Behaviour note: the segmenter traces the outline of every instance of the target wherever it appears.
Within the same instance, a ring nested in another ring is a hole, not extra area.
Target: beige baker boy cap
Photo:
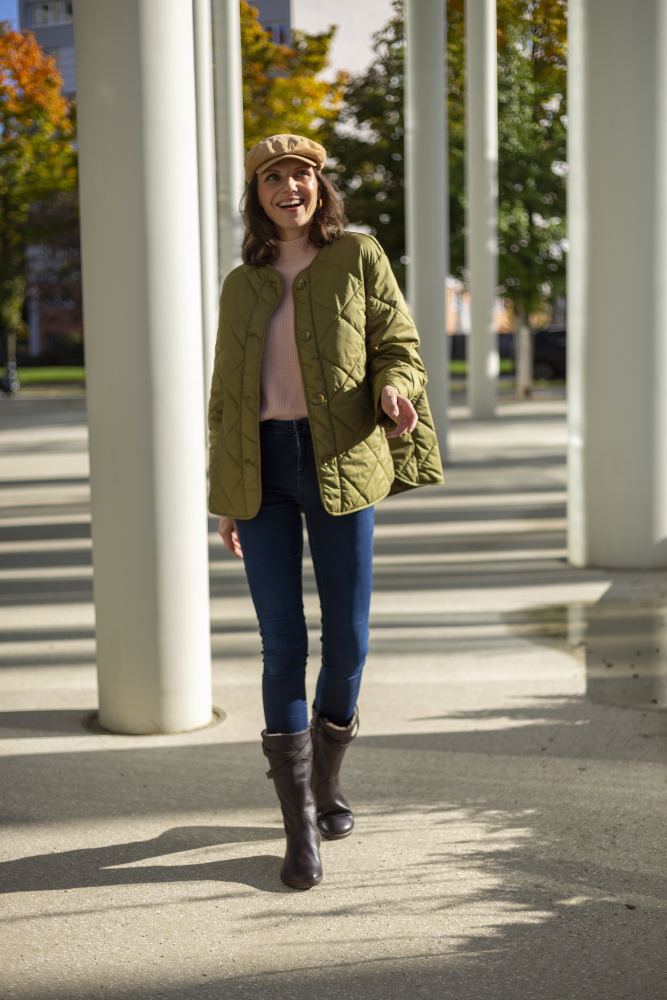
[[[245,176],[248,183],[252,180],[255,173],[262,173],[279,160],[288,157],[294,157],[310,164],[320,171],[323,167],[327,156],[325,148],[317,142],[302,136],[290,134],[279,134],[265,138],[250,149],[245,159]]]

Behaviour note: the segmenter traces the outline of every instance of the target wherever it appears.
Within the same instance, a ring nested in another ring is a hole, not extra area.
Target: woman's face
[[[293,157],[289,157],[280,160],[263,173],[258,176],[258,195],[260,203],[265,213],[274,224],[279,239],[286,240],[298,238],[307,232],[317,205],[318,187],[316,175],[313,167]]]

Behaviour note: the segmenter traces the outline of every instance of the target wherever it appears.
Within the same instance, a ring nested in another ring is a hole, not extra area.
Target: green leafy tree
[[[566,117],[567,11],[565,0],[499,0],[499,43],[504,58],[499,59],[499,213],[498,231],[499,290],[512,304],[516,318],[517,396],[529,396],[532,391],[532,357],[531,316],[548,311],[556,296],[565,292],[566,183],[565,178],[566,144]]]
[[[329,152],[336,159],[339,185],[344,194],[348,219],[355,225],[368,226],[380,240],[402,285],[405,280],[404,178],[404,29],[402,2],[394,0],[394,11],[388,23],[374,35],[372,44],[373,58],[366,72],[351,78],[345,92],[345,103],[341,111],[338,128],[330,141]]]
[[[526,322],[530,313],[546,306],[564,289],[565,265],[561,244],[565,234],[566,74],[566,0],[498,0],[499,182],[499,292],[512,302],[519,321]],[[339,175],[351,222],[368,225],[382,242],[402,283],[405,261],[403,174],[404,28],[402,0],[395,0],[392,18],[373,38],[374,59],[366,72],[350,79],[340,127],[330,149],[338,160]],[[448,0],[447,69],[449,152],[450,265],[453,275],[465,276],[465,49],[463,0]]]
[[[257,9],[241,0],[241,40],[243,67],[243,93],[245,144],[247,149],[266,136],[279,132],[291,132],[305,135],[326,143],[339,116],[343,98],[343,88],[349,75],[338,72],[332,82],[318,78],[328,66],[330,49],[336,30],[335,26],[320,34],[309,34],[297,30],[293,31],[290,45],[274,44],[270,34],[259,22]]]
[[[73,127],[70,105],[62,94],[62,80],[54,58],[45,54],[32,33],[11,31],[7,22],[0,22],[0,334],[4,340],[6,357],[11,353],[11,345],[22,328],[21,317],[26,288],[26,247],[41,241],[47,230],[47,209],[58,194],[74,190],[76,183],[76,161],[72,143]]]

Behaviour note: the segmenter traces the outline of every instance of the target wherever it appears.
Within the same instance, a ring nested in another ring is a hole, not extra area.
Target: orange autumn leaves
[[[0,24],[0,193],[7,194],[7,185],[19,183],[26,189],[21,192],[25,201],[32,201],[44,196],[49,190],[72,187],[76,183],[75,160],[72,144],[74,130],[70,104],[62,93],[62,79],[55,59],[42,50],[31,32],[3,31]]]
[[[76,185],[76,158],[73,144],[74,128],[70,104],[61,92],[62,81],[55,59],[43,52],[32,33],[7,30],[7,24],[0,22],[0,330],[7,334],[18,329],[22,304],[25,293],[26,247],[40,242],[43,230],[42,207],[60,192],[73,190]]]
[[[14,133],[21,127],[25,128],[48,125],[53,131],[68,135],[72,132],[68,102],[61,92],[62,79],[58,70],[56,60],[41,49],[32,33],[8,31],[0,35],[0,120],[2,128]]]

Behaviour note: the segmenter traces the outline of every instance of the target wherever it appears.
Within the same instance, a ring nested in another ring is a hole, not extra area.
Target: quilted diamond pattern
[[[322,249],[294,283],[295,333],[311,330],[313,337],[297,343],[317,463],[321,497],[326,510],[335,515],[367,507],[391,493],[444,480],[438,445],[425,391],[427,377],[418,352],[419,338],[386,256],[375,238],[348,232],[342,238]],[[255,516],[261,502],[259,438],[260,368],[266,328],[282,294],[282,278],[274,268],[242,265],[229,274],[223,286],[209,409],[209,508],[212,513],[243,518]],[[414,433],[388,442],[381,424],[387,419],[378,405],[382,389],[388,383],[413,401],[420,419]]]

